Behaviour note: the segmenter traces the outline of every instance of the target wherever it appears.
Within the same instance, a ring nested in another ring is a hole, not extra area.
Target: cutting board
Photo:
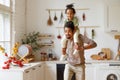
[[[100,50],[106,54],[107,61],[108,60],[112,59],[111,58],[111,50],[108,48],[103,48]]]

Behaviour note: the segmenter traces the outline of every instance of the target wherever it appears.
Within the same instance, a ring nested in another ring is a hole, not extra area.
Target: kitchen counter
[[[28,69],[37,65],[48,64],[46,63],[59,64],[66,64],[68,62],[66,61],[34,61],[36,62],[27,63],[29,64],[24,64],[24,66],[22,67],[20,67],[16,65],[10,65],[10,68],[8,69],[2,69],[2,67],[0,67],[0,70],[12,70],[10,71],[15,70],[20,70],[24,71],[24,70]]]
[[[22,67],[16,66],[18,65],[13,65],[11,64],[9,69],[2,69],[2,68],[1,66],[0,71],[4,70],[5,72],[5,70],[8,71],[6,70],[13,71],[17,71],[15,70],[19,71],[17,70],[24,71],[32,67],[39,65],[40,65],[44,62],[34,62],[32,63],[24,64],[24,66]]]
[[[8,79],[17,80],[44,80],[44,68],[43,64],[42,66],[43,62],[31,62],[33,63],[24,64],[24,66],[22,67],[20,67],[16,65],[17,66],[13,65],[15,66],[12,65],[11,64],[9,69],[4,69],[0,68],[0,80],[10,80]]]
[[[66,61],[61,61],[57,60],[59,61],[43,61],[46,63],[50,63],[61,64],[66,64],[68,62]]]
[[[120,63],[120,61],[118,60],[85,60],[86,65],[87,64],[92,63]],[[61,64],[65,64],[69,62],[65,61],[61,61],[57,60],[59,61],[42,61],[44,63],[50,63]],[[41,62],[41,61],[37,61],[40,62]]]
[[[92,64],[96,63],[94,64],[101,63],[120,63],[120,61],[118,60],[86,60],[85,62],[87,63],[85,64],[94,63]]]
[[[66,64],[68,62],[66,61],[62,61],[56,60],[58,61],[38,61],[26,64],[25,63],[23,67],[15,66],[11,65],[9,69],[6,70],[10,70],[12,71],[15,70],[19,70],[23,71],[32,67],[33,67],[37,65],[48,64],[48,63],[55,64]],[[118,60],[86,60],[86,62],[85,60],[86,64],[98,64],[103,63],[101,64],[106,63],[104,64],[109,63],[120,63],[120,61]],[[0,70],[5,70],[5,69],[0,68]]]

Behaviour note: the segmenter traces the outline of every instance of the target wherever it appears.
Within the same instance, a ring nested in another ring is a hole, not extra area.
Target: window
[[[11,0],[0,0],[0,45],[5,48],[5,50],[8,54],[9,55],[10,55],[11,45],[11,19],[12,21],[11,17],[11,13],[12,15],[11,10],[11,5],[10,4]]]
[[[0,0],[0,4],[10,7],[10,0]]]

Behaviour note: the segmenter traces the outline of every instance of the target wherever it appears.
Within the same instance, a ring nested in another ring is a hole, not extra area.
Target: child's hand
[[[74,46],[75,49],[79,50],[79,46],[76,42],[74,45]]]
[[[84,50],[84,47],[82,46],[80,47],[76,42],[74,46],[74,47],[76,50],[80,50],[80,51]]]

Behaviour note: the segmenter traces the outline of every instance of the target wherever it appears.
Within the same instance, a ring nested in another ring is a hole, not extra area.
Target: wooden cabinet
[[[85,80],[94,80],[94,66],[91,64],[86,64],[85,67],[86,65],[85,72]]]
[[[28,79],[24,79],[23,76],[23,72],[21,71],[15,71],[3,70],[5,71],[1,70],[0,71],[0,80],[26,80]]]
[[[34,77],[32,76],[33,74],[32,75],[33,72],[31,68],[24,71],[20,70],[0,70],[0,80],[11,80],[9,79],[14,80],[36,80],[32,78]]]
[[[48,63],[46,64],[45,65],[45,80],[57,80],[56,69],[56,64],[54,63]]]
[[[115,33],[120,32],[120,9],[119,11],[120,7],[120,1],[113,1],[115,0],[112,1],[110,0],[110,2],[106,4],[105,13],[106,13],[105,18],[106,16],[106,29],[105,27],[106,31],[107,32],[114,32]]]
[[[57,64],[61,64],[61,63],[62,62],[57,61],[59,62],[55,61],[43,61],[45,62],[36,63],[38,64],[34,63],[35,65],[34,66],[32,65],[25,66],[22,68],[15,66],[16,67],[12,67],[9,69],[8,70],[0,69],[0,80],[57,80]],[[62,63],[63,64],[64,64],[66,63]]]
[[[44,80],[44,64],[40,65],[37,65],[36,68],[36,72],[35,70],[36,74],[36,80]]]
[[[33,70],[31,68],[26,70],[22,73],[20,74],[23,74],[23,79],[20,80],[33,80],[33,78],[35,77],[31,76],[33,72]],[[19,78],[18,76],[17,78]],[[18,73],[17,72],[17,74],[18,74]]]
[[[24,78],[23,76],[24,80],[44,80],[44,64],[40,64],[38,65],[37,65],[29,69],[24,71],[24,76],[23,74]]]
[[[11,80],[9,79],[14,80],[44,80],[44,73],[43,69],[44,71],[43,67],[44,68],[41,64],[37,64],[35,63],[33,67],[33,65],[22,67],[24,68],[16,67],[12,67],[9,69],[8,70],[0,69],[0,80]]]

